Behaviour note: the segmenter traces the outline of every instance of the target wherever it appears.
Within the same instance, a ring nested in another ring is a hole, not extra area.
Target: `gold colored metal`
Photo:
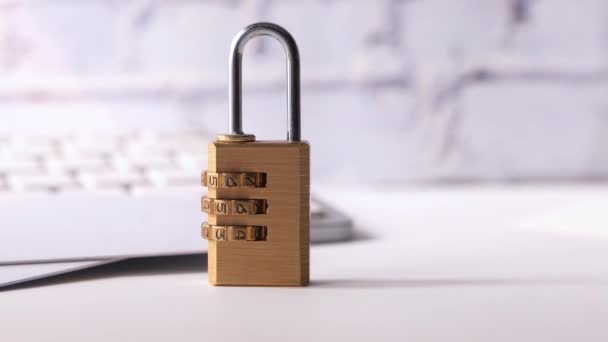
[[[205,223],[203,223],[201,227],[201,234],[203,238],[212,241],[265,241],[267,238],[267,227],[263,226],[216,226]]]
[[[214,173],[206,171],[203,171],[201,178],[201,185],[213,188],[223,187],[228,188],[253,188],[264,187],[266,183],[266,173],[250,172],[234,172]]]
[[[231,215],[255,215],[266,214],[267,208],[268,206],[266,200],[260,199],[248,199],[226,200],[218,200],[205,196],[201,198],[201,208],[203,212],[212,214]],[[219,206],[219,210],[215,208]]]
[[[258,141],[243,143],[228,143],[216,141],[209,144],[209,169],[205,177],[209,185],[208,192],[209,204],[201,203],[209,208],[208,224],[217,228],[208,229],[203,235],[208,237],[208,270],[210,283],[216,285],[279,286],[303,286],[309,283],[309,238],[310,202],[310,148],[307,142]],[[232,214],[235,201],[256,200],[264,199],[268,207],[265,215],[240,215]],[[243,230],[229,227],[267,227],[267,237],[260,239],[261,230],[245,230],[247,241],[255,241],[264,240],[257,243],[247,243],[239,241],[243,234]],[[265,174],[264,186],[259,188],[260,182],[256,177],[256,187],[243,186],[251,183],[243,182],[243,175],[258,175]],[[226,177],[237,178],[238,186],[229,186]]]
[[[249,134],[224,134],[216,136],[218,141],[227,142],[250,142],[255,141],[255,135]]]

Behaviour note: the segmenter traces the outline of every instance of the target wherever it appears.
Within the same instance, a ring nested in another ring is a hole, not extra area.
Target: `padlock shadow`
[[[160,275],[164,275],[188,273],[207,273],[207,254],[191,254],[189,255],[149,257],[134,258],[118,261],[111,263],[77,271],[56,275],[27,282],[8,286],[0,289],[0,292],[14,290],[56,285],[79,282],[90,281],[101,279],[131,276]]]

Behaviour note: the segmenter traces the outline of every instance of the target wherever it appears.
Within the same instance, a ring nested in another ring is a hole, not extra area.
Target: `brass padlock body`
[[[310,148],[307,142],[269,141],[237,142],[224,142],[216,141],[209,144],[209,159],[208,172],[215,173],[249,172],[265,174],[265,185],[261,187],[208,187],[209,198],[222,199],[266,199],[266,213],[261,215],[230,215],[208,214],[209,225],[224,226],[267,226],[266,241],[219,241],[209,240],[208,253],[208,262],[209,282],[214,285],[287,286],[304,286],[309,283],[310,167]]]

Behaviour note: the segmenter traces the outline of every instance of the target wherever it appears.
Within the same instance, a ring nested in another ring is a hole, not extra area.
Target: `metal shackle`
[[[287,140],[293,142],[300,141],[300,60],[298,47],[294,39],[289,32],[280,26],[272,23],[261,22],[249,25],[240,31],[234,38],[231,46],[229,72],[229,108],[230,112],[229,121],[229,131],[231,135],[243,135],[242,124],[242,59],[245,45],[252,38],[263,35],[272,36],[280,42],[285,52],[287,59],[287,117],[288,123]]]

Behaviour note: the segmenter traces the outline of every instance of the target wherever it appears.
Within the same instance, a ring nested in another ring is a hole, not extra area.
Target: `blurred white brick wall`
[[[227,118],[227,53],[232,36],[242,27],[254,21],[272,21],[287,27],[299,42],[302,59],[303,97],[303,136],[312,143],[314,180],[318,182],[368,180],[428,181],[608,179],[608,0],[595,0],[225,0],[0,0],[0,133],[33,130],[37,132],[73,130],[87,123],[96,129],[198,127],[212,135],[225,130]],[[261,138],[283,138],[285,133],[284,56],[279,44],[263,37],[248,45],[245,62],[245,129]]]

